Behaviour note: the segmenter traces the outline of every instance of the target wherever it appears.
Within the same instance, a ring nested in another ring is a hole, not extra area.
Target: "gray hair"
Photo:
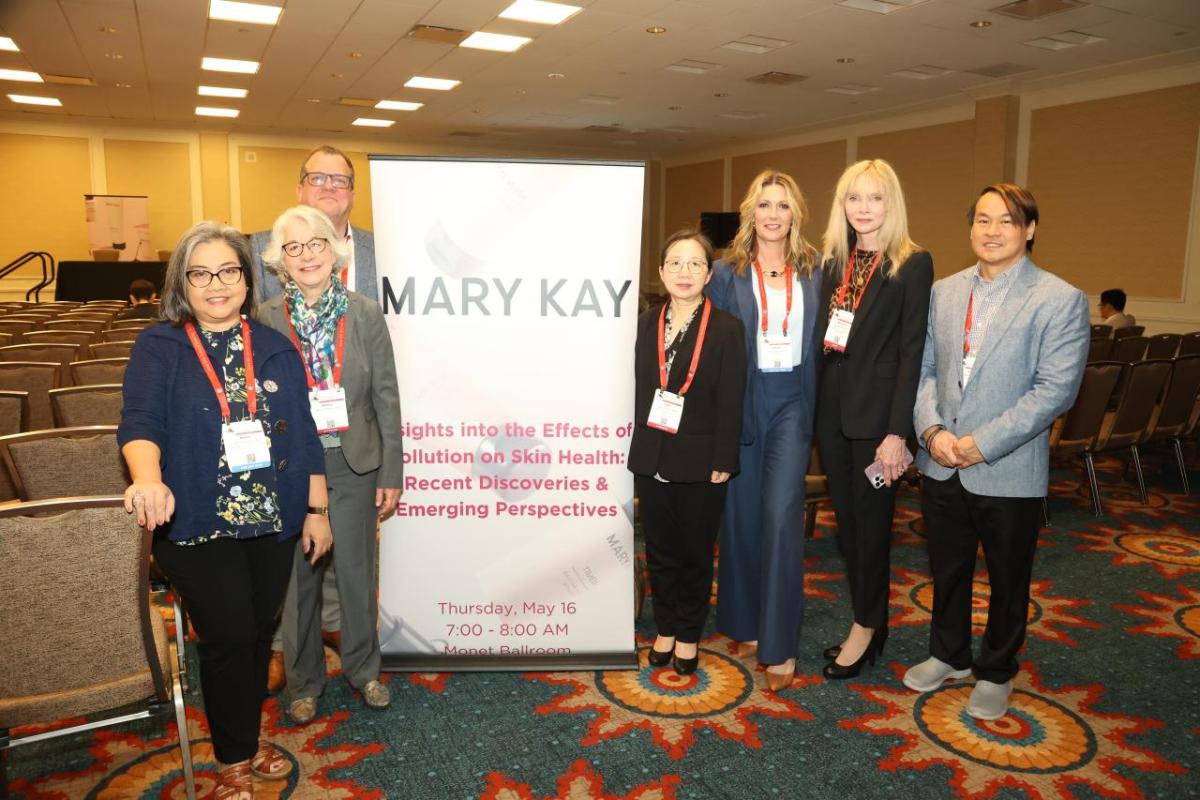
[[[193,226],[182,235],[175,246],[166,270],[159,310],[159,318],[179,326],[194,319],[194,315],[187,298],[187,285],[186,273],[189,267],[196,247],[209,242],[224,242],[235,252],[247,290],[245,299],[240,310],[242,314],[253,316],[256,310],[255,274],[250,246],[245,235],[233,227],[213,221],[203,221]]]
[[[350,260],[350,247],[336,232],[328,216],[318,209],[303,204],[286,209],[272,224],[270,241],[262,256],[264,264],[277,277],[281,284],[286,284],[289,278],[283,264],[284,229],[289,222],[298,221],[308,225],[316,238],[323,238],[327,240],[334,255],[334,272],[340,271]]]

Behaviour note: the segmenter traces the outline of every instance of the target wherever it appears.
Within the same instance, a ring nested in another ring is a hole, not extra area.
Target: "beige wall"
[[[665,223],[663,235],[667,236],[678,229],[698,226],[701,212],[724,211],[724,168],[721,160],[715,160],[666,169],[664,208]]]
[[[237,151],[242,230],[250,232],[268,229],[281,212],[297,202],[296,190],[300,168],[312,148],[250,145],[239,145]],[[366,153],[346,150],[355,167],[355,204],[351,216],[351,224],[368,229],[372,229],[370,180]]]
[[[967,121],[910,129],[859,138],[858,155],[860,159],[881,158],[891,162],[901,182],[907,206],[911,238],[933,255],[935,274],[940,277],[955,272],[975,261],[969,246],[966,210],[975,189],[973,176],[975,121]]]
[[[9,193],[10,206],[0,217],[0,265],[7,264],[28,251],[39,250],[51,253],[57,260],[89,258],[88,241],[84,212],[84,195],[92,192],[89,163],[89,143],[87,138],[0,133],[0,149],[5,162],[28,171],[20,186],[19,207],[16,195]]]
[[[107,178],[107,195],[148,195],[151,245],[153,249],[172,249],[182,233],[193,224],[191,174],[188,144],[180,142],[143,141],[107,138],[104,142],[105,167]],[[156,253],[138,254],[142,260],[154,260]]]
[[[822,232],[826,225],[834,188],[846,164],[846,140],[842,140],[733,157],[731,168],[731,211],[738,209],[754,178],[763,170],[772,169],[787,173],[795,179],[804,193],[809,215],[802,227],[804,235],[819,249]]]
[[[231,218],[228,137],[222,134],[199,134],[200,161],[203,201],[203,215],[205,219],[228,223]]]
[[[1091,294],[1119,286],[1132,295],[1176,300],[1183,297],[1187,238],[1190,219],[1200,117],[1200,83],[1192,85],[1039,109],[1032,112],[1029,164],[1029,187],[1037,196],[1042,224],[1037,234],[1035,256],[1068,280]]]

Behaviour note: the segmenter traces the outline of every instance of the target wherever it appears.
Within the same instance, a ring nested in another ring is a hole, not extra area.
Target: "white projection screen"
[[[633,357],[638,299],[644,176],[643,163],[374,156],[369,157],[380,297],[395,350],[404,423],[405,485],[397,515],[382,525],[380,552],[380,634],[385,669],[403,671],[637,668],[633,626],[633,482],[625,466],[633,415]]]

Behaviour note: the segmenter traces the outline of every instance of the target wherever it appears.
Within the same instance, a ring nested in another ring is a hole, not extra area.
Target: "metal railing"
[[[52,255],[44,251],[30,251],[15,259],[0,269],[0,280],[17,271],[18,269],[36,259],[41,262],[42,272],[41,280],[27,291],[25,295],[25,301],[31,301],[40,302],[40,292],[54,282],[56,275],[56,262]]]

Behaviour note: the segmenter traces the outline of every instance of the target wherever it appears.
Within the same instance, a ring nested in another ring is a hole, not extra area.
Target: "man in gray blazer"
[[[310,151],[300,168],[296,194],[298,203],[322,210],[334,224],[335,232],[350,245],[351,253],[349,262],[342,276],[347,288],[378,302],[373,232],[349,225],[355,195],[355,172],[353,163],[343,151],[330,145],[322,145]],[[335,566],[331,555],[322,588],[322,625],[328,643],[340,650],[340,610],[338,602]],[[282,287],[277,277],[265,264],[263,254],[270,242],[271,230],[251,233],[250,242],[256,270],[255,285],[260,288],[260,302],[282,293]],[[268,677],[268,689],[275,692],[285,683],[281,638],[276,633]]]
[[[1049,432],[1054,419],[1072,406],[1081,381],[1090,337],[1087,299],[1082,292],[1035,265],[1030,259],[1038,217],[1037,203],[1028,191],[1011,183],[985,187],[972,209],[970,238],[978,264],[934,283],[914,421],[922,441],[917,463],[923,473],[922,502],[934,590],[929,659],[905,672],[904,684],[917,692],[933,691],[949,678],[977,677],[966,711],[977,719],[998,719],[1006,714],[1026,625],[1032,569],[1048,480]],[[972,659],[972,590],[977,548],[982,542],[991,591],[988,618],[978,657]]]

